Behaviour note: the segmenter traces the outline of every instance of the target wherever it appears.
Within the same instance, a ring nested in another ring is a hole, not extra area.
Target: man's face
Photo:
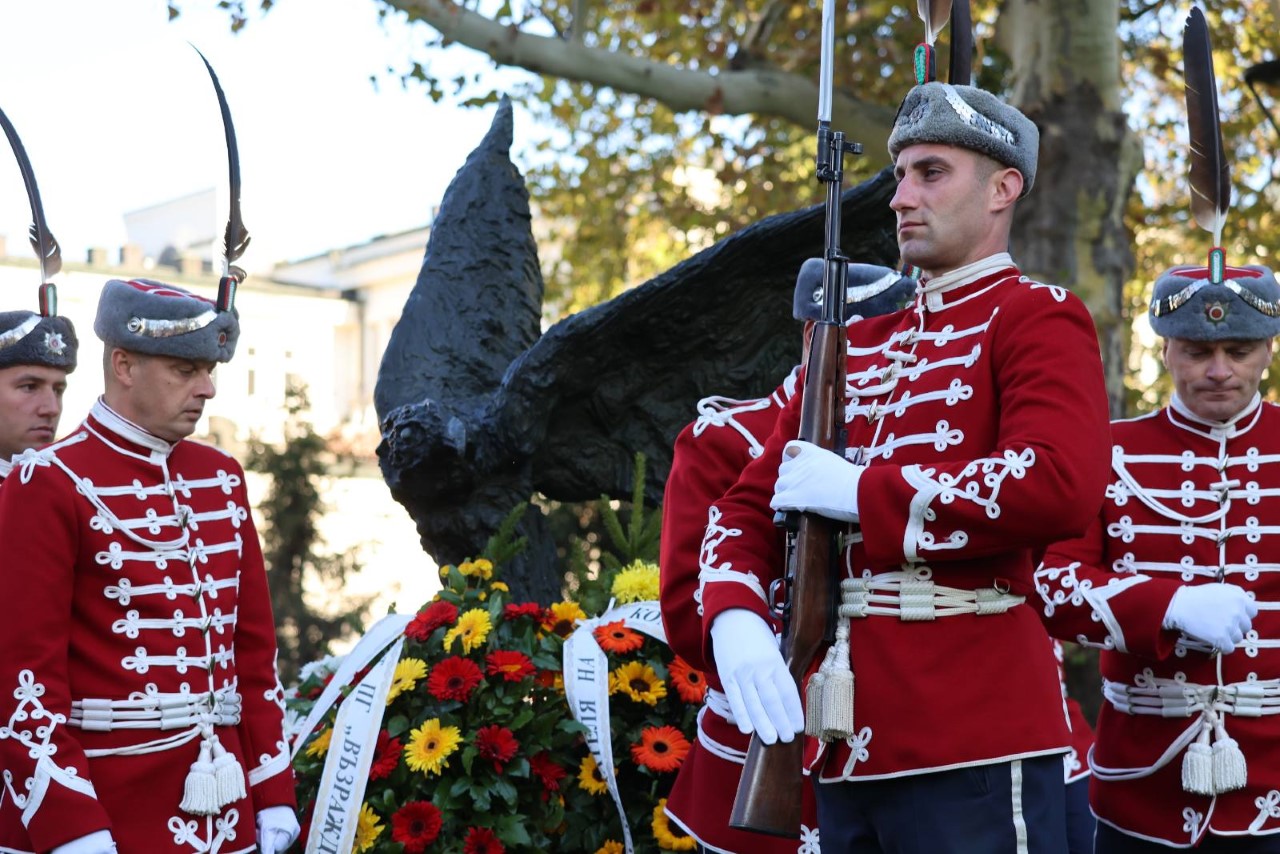
[[[1271,360],[1273,339],[1251,340],[1198,341],[1170,337],[1164,341],[1162,353],[1164,365],[1172,376],[1177,394],[1192,413],[1206,420],[1218,422],[1227,421],[1239,413],[1252,399]]]
[[[997,223],[991,208],[991,181],[998,164],[969,150],[941,144],[915,144],[900,151],[894,164],[898,185],[890,206],[897,214],[897,235],[902,261],[921,268],[932,278],[1007,248],[1007,235]]]
[[[54,439],[62,409],[62,399],[67,385],[65,369],[34,365],[19,365],[0,369],[0,457],[6,460],[13,455],[48,443]]]
[[[204,404],[216,394],[212,375],[216,362],[196,361],[165,356],[142,356],[130,354],[128,370],[130,382],[125,391],[125,410],[121,414],[153,434],[170,442],[177,442],[193,432],[203,412]]]

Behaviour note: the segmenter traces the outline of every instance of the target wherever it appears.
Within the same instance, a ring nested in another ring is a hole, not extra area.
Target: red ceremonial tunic
[[[798,373],[794,372],[768,397],[744,401],[709,396],[698,403],[699,417],[679,434],[675,442],[672,466],[665,489],[660,560],[660,604],[668,642],[673,651],[704,673],[708,687],[707,703],[699,713],[697,738],[680,768],[665,808],[670,818],[709,851],[742,854],[818,854],[817,815],[811,790],[806,785],[801,794],[805,802],[800,842],[730,828],[728,824],[750,737],[741,733],[733,722],[714,663],[703,658],[698,554],[706,528],[708,506],[732,485],[749,461],[759,456],[780,412],[795,391]]]
[[[275,633],[262,557],[238,462],[217,449],[187,440],[171,445],[126,422],[99,401],[81,427],[61,442],[17,457],[14,470],[0,491],[0,598],[6,609],[0,632],[0,755],[7,803],[17,804],[35,850],[44,851],[95,831],[109,828],[122,854],[173,852],[248,852],[255,848],[255,812],[270,806],[294,805],[294,784],[283,727],[283,693],[275,671]],[[231,800],[211,815],[193,815],[180,808],[189,771],[204,747],[238,759],[247,796],[226,795]]]
[[[1186,848],[1207,832],[1224,835],[1280,833],[1280,408],[1256,399],[1230,425],[1212,425],[1195,417],[1176,399],[1171,407],[1144,417],[1113,423],[1112,475],[1101,512],[1084,536],[1052,547],[1036,575],[1047,619],[1055,635],[1099,648],[1104,691],[1092,757],[1091,803],[1100,820],[1136,836]],[[1172,596],[1181,586],[1219,583],[1220,579],[1252,593],[1260,610],[1243,642],[1228,656],[1212,656],[1203,643],[1161,627]],[[1184,791],[1181,770],[1191,742],[1214,744],[1227,738],[1236,740],[1247,762],[1247,786],[1213,796]]]
[[[1109,441],[1107,406],[1096,334],[1088,310],[1071,292],[1024,279],[1003,253],[923,284],[913,308],[849,325],[845,419],[849,457],[859,454],[868,465],[858,484],[859,531],[842,554],[846,585],[870,587],[873,610],[850,621],[851,668],[856,680],[852,737],[819,747],[810,739],[808,765],[824,782],[886,778],[1067,752],[1069,733],[1054,654],[1037,609],[1016,598],[1034,594],[1033,569],[1044,546],[1084,530],[1102,499]],[[765,590],[782,569],[784,544],[769,506],[784,444],[798,432],[802,390],[790,401],[763,453],[713,508],[701,553],[705,649],[711,650],[710,625],[727,608],[747,608],[766,616]]]

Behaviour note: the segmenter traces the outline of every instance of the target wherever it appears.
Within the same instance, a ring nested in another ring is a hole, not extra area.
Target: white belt
[[[143,743],[115,747],[84,750],[86,757],[136,756],[168,751],[201,738],[200,750],[186,777],[180,809],[193,815],[206,816],[216,815],[225,807],[247,796],[244,773],[237,757],[222,746],[214,727],[238,725],[241,718],[241,696],[231,687],[204,694],[169,694],[128,700],[86,699],[73,701],[68,724],[87,731],[106,731],[130,729],[184,730]]]
[[[89,731],[107,732],[118,729],[151,729],[168,730],[207,725],[212,726],[234,726],[240,722],[242,702],[239,694],[233,690],[227,689],[208,694],[195,695],[174,694],[131,700],[83,699],[72,702],[68,724]]]
[[[1204,685],[1148,675],[1139,677],[1140,684],[1132,685],[1104,680],[1103,693],[1106,700],[1119,711],[1129,714],[1177,718],[1195,718],[1151,766],[1131,768],[1110,768],[1097,764],[1090,750],[1090,766],[1097,778],[1104,781],[1134,780],[1148,776],[1163,768],[1177,755],[1185,750],[1182,768],[1182,784],[1185,791],[1210,797],[1242,788],[1248,778],[1245,757],[1237,742],[1226,733],[1227,716],[1256,717],[1280,714],[1280,679],[1212,685]]]
[[[971,614],[981,616],[1003,614],[1025,602],[1025,598],[994,587],[972,590],[944,586],[913,573],[899,571],[858,578],[847,578],[841,581],[841,597],[834,639],[816,673],[810,678],[805,695],[805,733],[828,743],[854,738],[853,703],[854,678],[851,668],[849,641],[851,620],[876,616],[896,617],[902,621],[931,621],[939,618]]]
[[[1218,714],[1252,717],[1280,714],[1280,680],[1231,683],[1224,685],[1204,685],[1157,677],[1147,677],[1148,685],[1133,685],[1103,680],[1103,693],[1106,700],[1119,711],[1131,714],[1154,715],[1168,718],[1189,717],[1203,714],[1210,710]]]
[[[842,602],[839,613],[841,617],[862,618],[873,616],[894,616],[903,621],[929,621],[939,618],[965,614],[988,615],[1004,613],[1025,602],[1025,598],[994,587],[971,589],[949,587],[902,572],[890,572],[863,578],[848,578],[841,582]]]

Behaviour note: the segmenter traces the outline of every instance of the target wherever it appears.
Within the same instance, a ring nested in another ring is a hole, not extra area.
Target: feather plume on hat
[[[1163,272],[1155,282],[1149,313],[1152,330],[1162,337],[1204,341],[1217,340],[1260,340],[1280,334],[1280,286],[1271,270],[1259,265],[1227,266],[1221,238],[1231,200],[1230,170],[1223,145],[1209,31],[1203,11],[1194,6],[1187,17],[1183,33],[1185,91],[1188,118],[1190,207],[1196,223],[1214,237],[1207,264],[1178,267]]]
[[[1189,152],[1189,178],[1192,214],[1199,225],[1213,235],[1213,248],[1210,255],[1211,280],[1221,284],[1224,261],[1221,238],[1231,200],[1230,168],[1225,155],[1219,118],[1217,90],[1208,28],[1203,12],[1194,6],[1188,15],[1183,33],[1184,61],[1184,81],[1190,145]]]

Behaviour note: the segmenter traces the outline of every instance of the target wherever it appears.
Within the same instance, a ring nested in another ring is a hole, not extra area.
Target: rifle
[[[848,260],[840,249],[843,156],[861,153],[861,145],[845,141],[844,134],[830,129],[835,35],[835,3],[824,0],[817,137],[817,178],[825,184],[825,233],[822,319],[816,323],[806,370],[798,438],[840,453],[843,443],[846,343],[844,308]],[[770,584],[770,596],[783,624],[781,654],[796,684],[800,686],[818,652],[830,639],[837,599],[834,539],[837,523],[812,513],[791,513],[783,523],[788,527],[788,566],[784,577]],[[793,838],[800,836],[804,737],[767,746],[753,735],[730,819],[733,828]]]

